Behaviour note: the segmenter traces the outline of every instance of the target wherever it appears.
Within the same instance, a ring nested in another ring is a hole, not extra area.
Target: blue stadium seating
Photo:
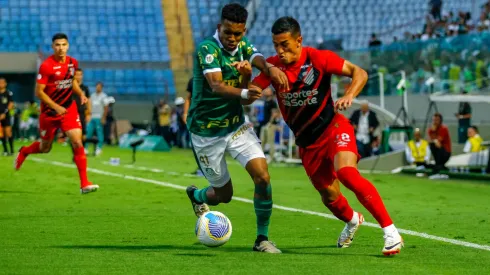
[[[75,1],[37,0],[0,0],[0,51],[9,52],[36,52],[40,49],[46,54],[51,52],[51,38],[54,33],[63,32],[69,36],[70,42],[70,55],[81,61],[115,62],[134,61],[142,62],[169,61],[168,44],[162,14],[161,0],[149,0],[139,1],[129,0],[107,1],[91,0]],[[175,86],[172,70],[129,70],[85,69],[85,83],[93,90],[97,81],[105,82],[106,92],[112,94],[175,94]]]
[[[175,95],[175,85],[172,70],[163,70],[143,69],[139,70],[125,69],[120,69],[116,70],[110,69],[86,69],[84,72],[84,84],[88,86],[92,92],[95,91],[96,83],[100,81],[104,83],[106,93],[111,94],[158,94]]]
[[[71,41],[71,54],[82,61],[169,61],[168,47],[162,14],[161,2],[157,0],[134,1],[130,0],[108,1],[89,0],[81,1],[31,0],[0,0],[0,51],[10,51],[14,52],[35,51],[40,47],[46,52],[50,52],[51,37],[54,33],[61,32],[67,33]]]

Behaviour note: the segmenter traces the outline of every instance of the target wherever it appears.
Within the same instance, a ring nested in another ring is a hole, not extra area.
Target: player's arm
[[[109,103],[107,101],[107,96],[105,96],[103,100],[104,105],[104,109],[103,114],[101,119],[101,123],[104,124],[105,124],[107,120],[107,116],[109,111]]]
[[[184,123],[187,123],[187,119],[188,111],[190,107],[191,101],[191,94],[192,93],[188,92],[187,97],[186,96],[185,101],[183,107],[183,115],[182,120],[183,118]]]
[[[245,55],[253,67],[257,68],[260,72],[269,77],[279,90],[284,91],[289,90],[289,84],[288,79],[284,72],[283,72],[272,64],[267,62],[263,55],[258,51],[256,47],[249,42],[247,38],[242,38],[245,43]]]
[[[367,72],[358,66],[346,60],[345,61],[342,68],[342,75],[349,77],[352,79],[351,85],[345,93],[343,97],[338,100],[335,104],[335,108],[342,111],[350,107],[354,98],[357,97],[364,87],[368,79],[368,75]]]
[[[72,85],[72,89],[81,99],[81,103],[82,105],[87,103],[88,101],[88,100],[83,91],[80,87],[80,86],[77,80],[73,78]]]
[[[205,74],[205,78],[212,89],[214,93],[227,98],[246,99],[246,100],[251,99],[255,100],[261,97],[261,90],[257,90],[256,86],[248,89],[241,89],[226,85],[223,81],[222,75],[221,71],[217,72],[213,72]]]
[[[65,114],[67,110],[63,107],[54,102],[44,91],[46,86],[45,84],[37,83],[36,86],[35,94],[40,100],[50,108],[54,110],[60,115]]]
[[[252,67],[248,60],[244,60],[246,61],[236,62],[232,63],[232,67],[233,65],[240,73],[242,77],[241,81],[240,86],[242,89],[246,89],[253,88],[251,89],[263,90],[259,88],[260,87],[250,85],[252,73]],[[247,99],[242,98],[239,102],[243,105],[249,105],[253,103],[256,99],[255,98],[251,98]]]

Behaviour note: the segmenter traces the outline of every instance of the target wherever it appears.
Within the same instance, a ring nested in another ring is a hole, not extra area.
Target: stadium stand
[[[42,52],[47,56],[51,51],[51,38],[54,33],[63,32],[69,36],[71,45],[69,54],[82,62],[169,62],[168,44],[162,12],[161,2],[157,0],[135,1],[128,0],[114,1],[98,1],[94,0],[63,2],[52,0],[0,0],[0,52]],[[158,93],[165,89],[160,83],[168,83],[169,91],[174,92],[174,83],[172,71],[168,70],[120,70],[86,69],[86,78],[88,82],[102,81],[110,91],[117,93]]]

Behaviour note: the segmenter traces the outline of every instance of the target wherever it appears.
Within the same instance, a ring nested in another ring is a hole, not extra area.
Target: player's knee
[[[231,202],[233,195],[233,190],[230,191],[226,193],[221,196],[220,197],[220,201],[223,203],[227,203]]]
[[[270,184],[270,176],[268,172],[266,171],[259,173],[258,174],[253,176],[253,180],[255,185],[258,185],[266,187],[266,186]]]
[[[74,149],[82,148],[83,146],[83,144],[81,140],[75,140],[77,141],[73,141],[71,142]]]
[[[325,189],[318,192],[320,193],[323,202],[326,203],[330,203],[335,201],[340,195],[340,190],[339,190],[335,188],[331,188],[330,186]]]
[[[41,146],[40,149],[40,153],[49,153],[51,150],[51,146]]]

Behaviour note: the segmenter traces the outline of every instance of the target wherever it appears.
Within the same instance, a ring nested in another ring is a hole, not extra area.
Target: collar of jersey
[[[234,56],[238,51],[239,46],[237,46],[237,48],[233,51],[231,52],[225,49],[221,42],[220,43],[218,31],[217,29],[215,33],[213,36],[219,45],[221,49],[222,49],[227,52],[231,55]]]

